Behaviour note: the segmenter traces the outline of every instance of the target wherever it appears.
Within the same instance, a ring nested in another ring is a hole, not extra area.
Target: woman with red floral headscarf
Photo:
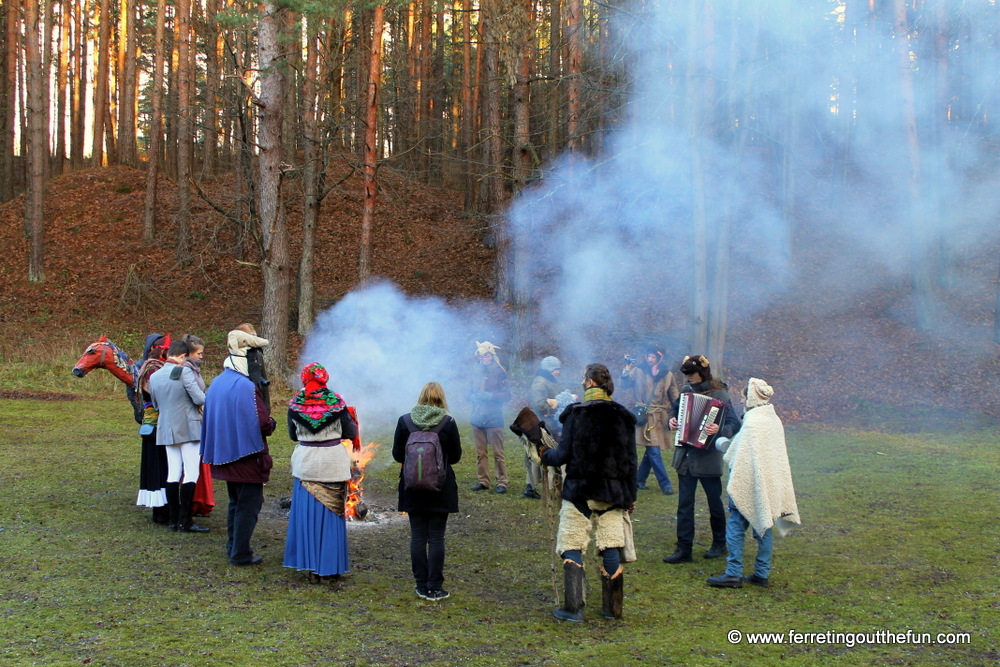
[[[348,481],[351,477],[351,461],[347,448],[341,443],[357,436],[357,428],[342,397],[326,387],[329,377],[325,367],[312,362],[303,369],[301,376],[304,387],[290,402],[288,417],[289,436],[298,443],[292,455],[291,464],[294,481],[283,566],[309,572],[309,582],[319,583],[349,572],[346,527],[344,513]]]

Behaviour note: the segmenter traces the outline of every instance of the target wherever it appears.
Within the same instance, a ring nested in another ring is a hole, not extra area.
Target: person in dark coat
[[[708,503],[713,540],[710,548],[704,555],[705,559],[727,556],[726,520],[722,497],[723,453],[716,448],[715,443],[718,438],[732,438],[739,430],[740,424],[725,383],[712,377],[710,362],[703,356],[686,356],[680,369],[687,381],[680,392],[703,394],[725,402],[722,424],[711,424],[704,431],[710,435],[704,450],[686,444],[675,448],[672,463],[678,474],[677,544],[675,552],[662,560],[667,563],[673,564],[692,561],[692,552],[695,533],[695,516],[694,507],[697,484],[701,483]],[[677,419],[679,400],[672,405],[669,427],[674,432],[678,427]]]
[[[213,478],[226,482],[229,496],[227,554],[231,565],[244,566],[261,564],[263,557],[254,554],[250,542],[263,502],[263,485],[268,482],[273,462],[269,453],[266,437],[274,433],[275,423],[260,392],[246,375],[231,369],[225,369],[211,384],[205,399],[201,438],[201,455],[204,462],[210,464]]]
[[[554,615],[561,620],[581,622],[583,618],[585,576],[583,554],[587,547],[592,524],[596,523],[595,544],[602,561],[602,614],[609,619],[621,618],[622,612],[623,584],[622,549],[626,546],[627,513],[635,507],[637,460],[635,433],[636,419],[632,412],[611,399],[614,387],[610,372],[602,364],[590,364],[585,371],[583,402],[570,405],[560,416],[563,426],[561,442],[556,449],[546,449],[540,454],[543,464],[551,467],[566,466],[556,550],[563,559],[565,593],[563,606],[555,609]]]
[[[395,432],[393,446],[393,459],[405,466],[408,437],[416,430],[437,432],[444,460],[446,478],[440,491],[418,490],[406,490],[402,468],[398,488],[398,510],[408,514],[411,532],[410,547],[411,563],[417,594],[420,598],[433,601],[444,599],[451,595],[444,588],[445,533],[449,514],[458,512],[458,491],[453,465],[460,461],[462,454],[460,435],[456,422],[448,413],[447,400],[442,386],[436,382],[429,382],[422,388],[417,403],[408,414],[399,418]]]

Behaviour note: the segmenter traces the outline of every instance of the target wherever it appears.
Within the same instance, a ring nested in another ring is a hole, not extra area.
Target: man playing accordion
[[[667,563],[673,564],[692,561],[692,551],[695,533],[695,515],[694,508],[696,489],[700,480],[708,502],[713,539],[711,548],[704,554],[704,558],[715,558],[727,555],[726,536],[726,520],[722,497],[723,453],[715,447],[716,438],[731,438],[740,430],[740,421],[733,409],[727,385],[723,382],[712,377],[710,362],[703,355],[685,357],[680,369],[687,382],[680,392],[702,394],[723,402],[721,418],[705,427],[704,432],[708,436],[702,447],[677,441],[672,462],[678,474],[677,542],[675,552],[662,560]],[[678,401],[672,405],[669,428],[675,432],[678,428]]]

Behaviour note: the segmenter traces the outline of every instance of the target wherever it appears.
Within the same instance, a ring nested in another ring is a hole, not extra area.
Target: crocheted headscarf
[[[289,415],[313,433],[320,431],[328,425],[334,417],[339,419],[339,413],[346,408],[346,404],[341,396],[328,389],[326,385],[329,379],[329,375],[325,368],[319,363],[311,363],[302,370],[301,377],[304,387],[296,396],[291,399],[289,406]]]

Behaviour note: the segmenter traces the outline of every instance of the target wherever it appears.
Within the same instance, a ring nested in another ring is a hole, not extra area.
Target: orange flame
[[[358,451],[354,451],[351,441],[345,440],[344,445],[347,449],[352,460],[352,476],[348,483],[347,495],[345,505],[345,519],[350,520],[359,520],[357,505],[361,502],[363,495],[363,481],[365,476],[364,471],[367,465],[374,456],[379,443],[370,442]]]

